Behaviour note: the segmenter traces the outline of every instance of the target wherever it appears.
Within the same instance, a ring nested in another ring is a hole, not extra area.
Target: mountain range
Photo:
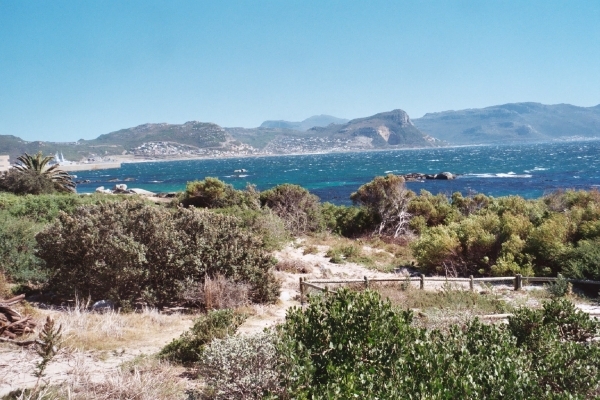
[[[306,131],[313,127],[323,127],[332,124],[343,124],[348,122],[348,119],[339,118],[327,115],[319,115],[317,116],[313,116],[299,122],[293,122],[281,120],[268,120],[263,122],[260,126],[260,128],[277,128],[290,129],[302,131]]]
[[[97,139],[65,143],[61,142],[25,141],[13,135],[0,135],[0,154],[9,154],[13,160],[23,152],[34,153],[40,150],[47,154],[62,152],[67,159],[76,160],[89,157],[121,155],[125,154],[150,157],[247,155],[252,154],[282,154],[314,152],[425,147],[437,146],[547,141],[561,139],[584,138],[600,138],[600,105],[593,107],[579,107],[567,104],[547,105],[536,103],[513,103],[483,108],[429,113],[420,118],[411,120],[407,113],[399,109],[380,113],[367,117],[348,120],[325,115],[314,116],[299,122],[266,120],[258,128],[226,128],[213,123],[191,121],[183,124],[149,123],[101,135]]]
[[[456,111],[448,111],[426,114],[422,117],[414,120],[415,126],[433,137],[454,145],[501,143],[518,142],[536,142],[578,137],[583,138],[600,137],[600,105],[593,107],[579,107],[567,104],[550,105],[529,102],[498,105],[480,109],[471,109]]]

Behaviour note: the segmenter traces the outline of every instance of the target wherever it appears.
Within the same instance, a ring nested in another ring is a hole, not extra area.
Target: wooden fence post
[[[474,280],[473,275],[471,275],[469,276],[470,280],[469,284],[470,286],[470,290],[473,291],[474,291]]]
[[[423,290],[424,290],[425,278],[424,274],[421,274],[420,277],[420,289]]]
[[[300,302],[302,307],[304,304],[304,292],[303,277],[299,277],[300,296]]]
[[[369,282],[367,276],[364,276],[364,279],[365,289],[368,289],[369,287]]]
[[[520,291],[522,288],[522,276],[521,274],[517,274],[515,275],[514,286],[514,290],[516,291]]]

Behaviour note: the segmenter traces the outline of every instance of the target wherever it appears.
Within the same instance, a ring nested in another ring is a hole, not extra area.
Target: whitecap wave
[[[532,170],[537,171],[543,171],[548,170],[548,168],[540,167],[534,167],[534,169]]]
[[[530,174],[517,174],[513,172],[510,172],[506,173],[491,173],[469,174],[465,174],[465,176],[475,177],[478,178],[530,178],[533,176]]]

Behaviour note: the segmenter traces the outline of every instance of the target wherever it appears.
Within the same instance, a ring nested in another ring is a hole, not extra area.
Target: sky
[[[352,119],[400,108],[416,119],[429,112],[477,108],[513,102],[533,101],[548,104],[566,103],[588,107],[600,104],[600,0],[491,1],[311,0],[181,0],[75,1],[0,0],[0,135],[15,135],[27,140],[73,141],[147,123],[213,122],[225,127],[257,127],[265,120],[280,119],[298,121],[313,115],[325,114]]]

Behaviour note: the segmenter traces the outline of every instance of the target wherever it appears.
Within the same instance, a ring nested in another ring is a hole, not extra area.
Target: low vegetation
[[[204,351],[205,346],[215,339],[222,339],[229,335],[233,335],[238,327],[242,324],[246,317],[244,314],[238,313],[229,309],[223,310],[210,311],[206,314],[201,316],[196,319],[192,328],[170,343],[161,350],[160,355],[167,359],[181,363],[191,363],[199,361]]]
[[[154,205],[138,198],[58,193],[55,181],[49,194],[7,193],[6,176],[0,187],[0,295],[7,297],[15,292],[36,293],[46,302],[63,303],[79,298],[110,301],[121,310],[93,314],[84,306],[68,307],[62,313],[43,311],[40,315],[52,314],[67,347],[80,350],[112,351],[138,340],[141,330],[158,333],[170,326],[183,331],[186,318],[163,315],[151,307],[183,306],[197,308],[192,327],[161,350],[159,359],[124,368],[102,384],[89,382],[37,388],[46,392],[41,398],[87,398],[109,398],[108,392],[128,399],[138,389],[152,398],[179,398],[183,392],[169,363],[191,366],[201,375],[203,385],[187,393],[189,398],[235,399],[458,398],[591,398],[600,395],[599,323],[576,309],[567,299],[573,288],[565,278],[600,279],[600,191],[559,191],[533,201],[514,196],[495,198],[482,195],[433,195],[423,190],[419,195],[406,189],[402,178],[388,174],[362,186],[352,196],[354,207],[324,203],[301,186],[285,184],[259,193],[252,185],[239,191],[213,177],[191,183],[171,205]],[[402,266],[411,272],[452,276],[533,275],[565,277],[548,286],[545,302],[539,310],[509,305],[496,295],[482,295],[447,287],[436,293],[414,290],[408,282],[392,285],[375,285],[311,297],[307,307],[289,309],[285,322],[274,330],[245,338],[234,335],[247,316],[242,311],[250,302],[271,303],[278,300],[280,284],[272,271],[309,274],[313,266],[300,262],[273,259],[270,252],[298,235],[305,254],[325,253],[333,263],[353,262],[385,272]],[[512,312],[507,324],[492,325],[477,320],[478,315]]]
[[[583,398],[597,394],[600,359],[600,347],[586,340],[599,334],[599,324],[584,313],[575,310],[567,300],[553,300],[538,311],[523,309],[516,310],[508,325],[487,325],[475,319],[462,326],[455,326],[446,332],[413,327],[411,311],[399,311],[373,291],[353,292],[342,289],[334,295],[313,297],[307,310],[295,309],[289,312],[285,323],[280,327],[281,341],[280,347],[284,361],[280,370],[283,386],[290,398],[461,398],[465,399],[496,398]]]

